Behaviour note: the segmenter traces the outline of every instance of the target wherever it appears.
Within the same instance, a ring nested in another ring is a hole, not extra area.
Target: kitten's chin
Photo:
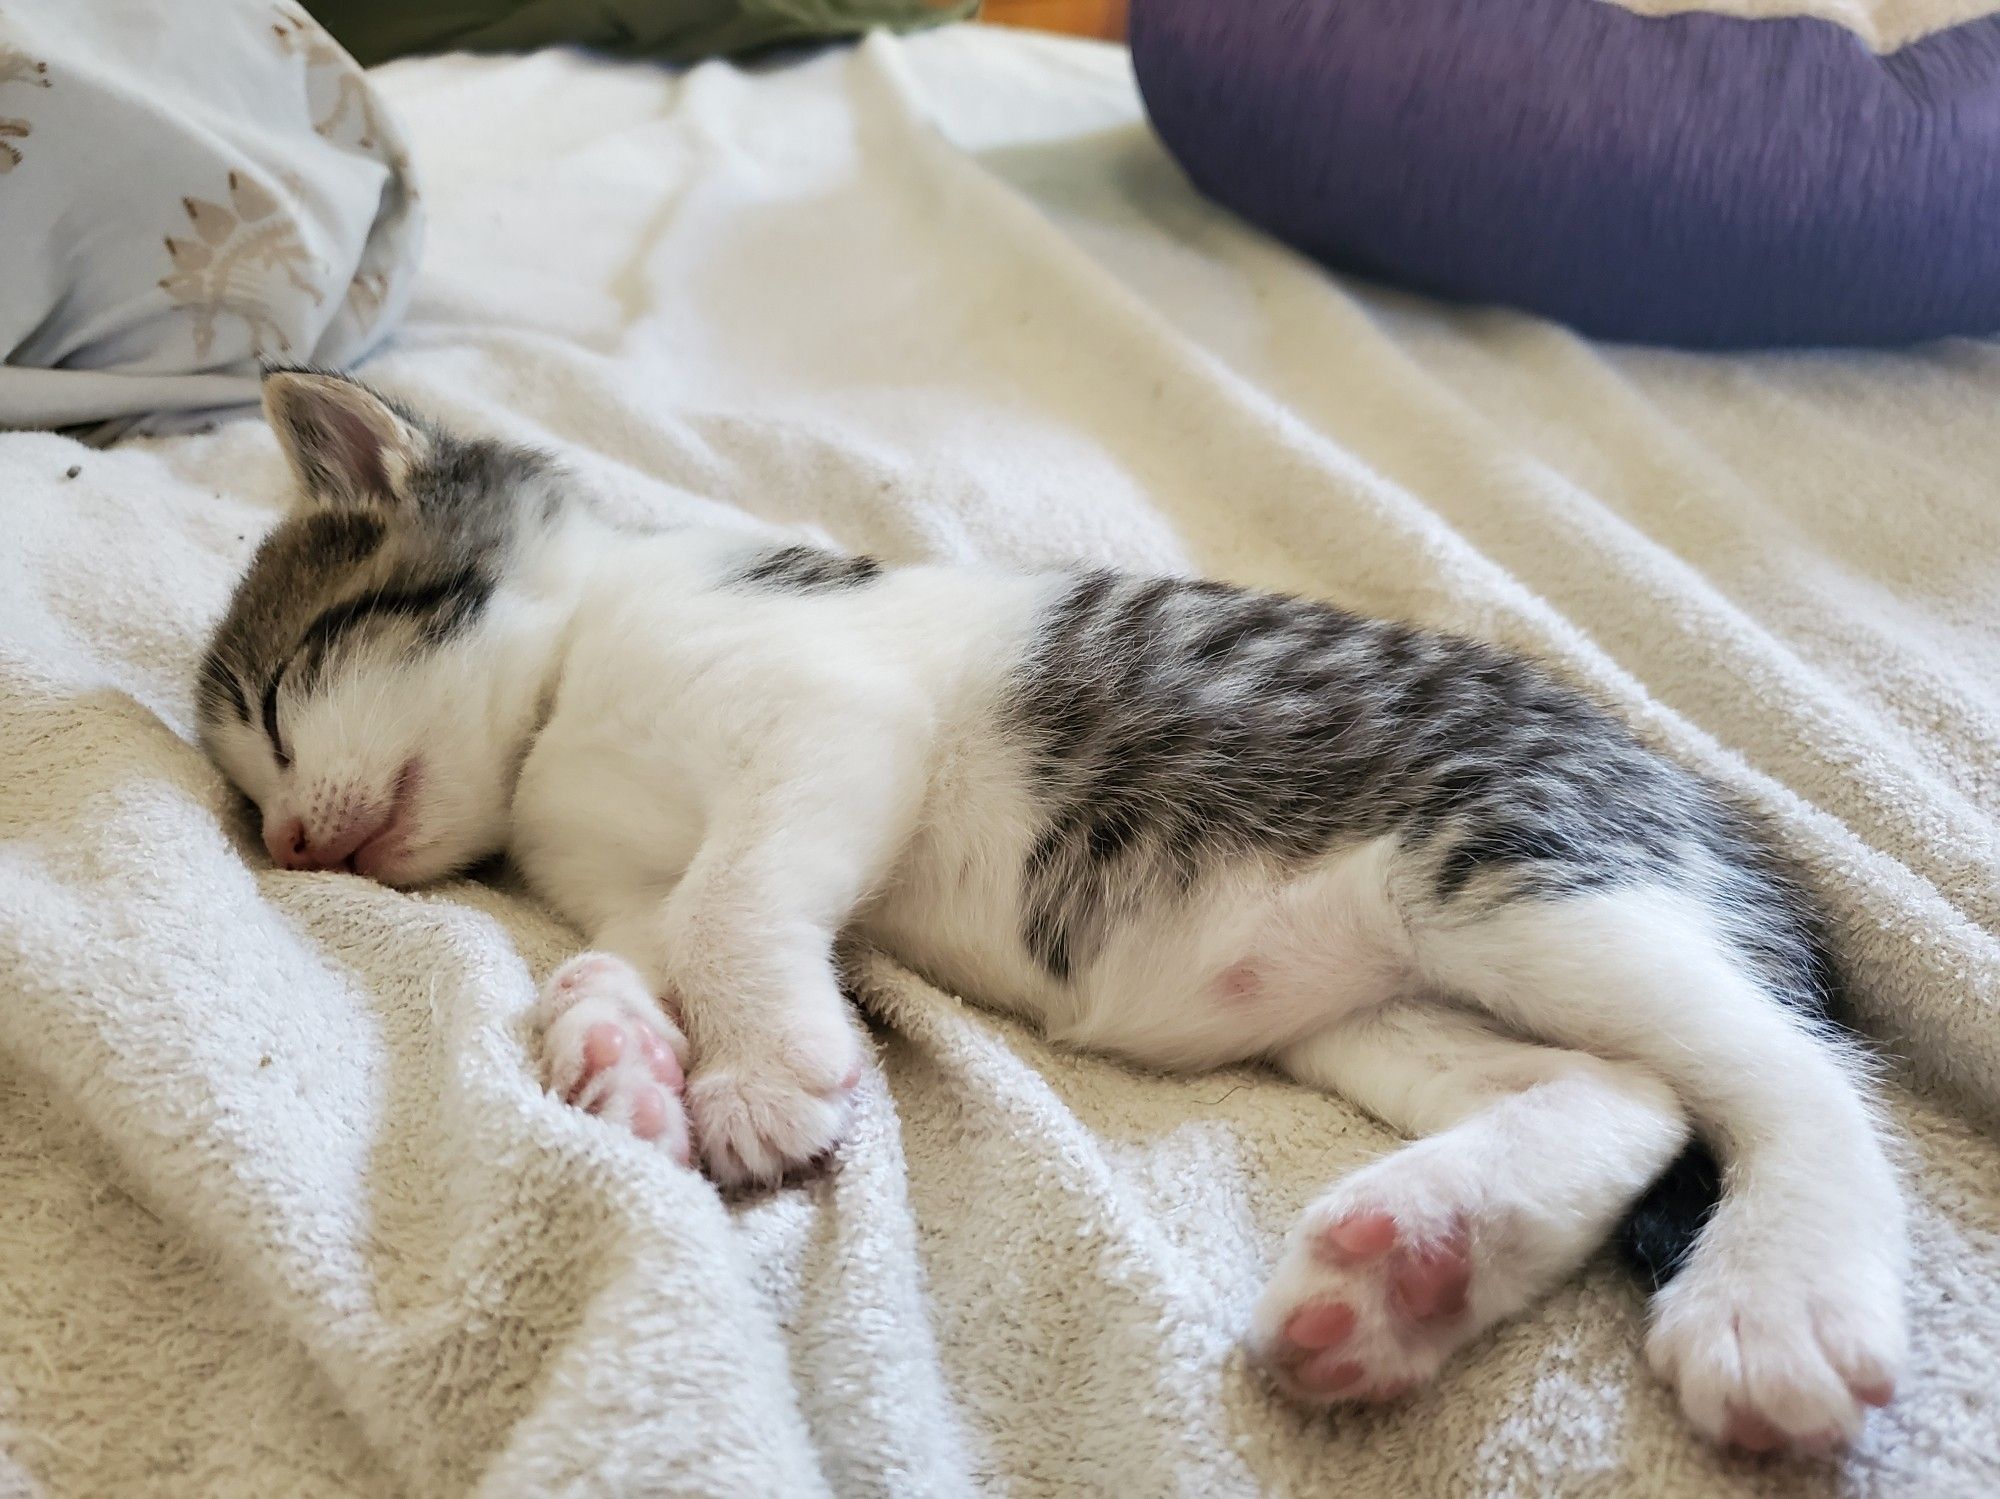
[[[454,857],[437,848],[405,845],[398,843],[367,851],[353,861],[354,872],[393,888],[406,889],[437,882],[463,872],[478,860],[472,855]]]
[[[414,853],[422,852],[412,846],[413,827],[419,815],[417,803],[425,783],[425,766],[420,757],[411,756],[398,771],[388,812],[368,838],[349,855],[345,865],[352,871],[390,886],[416,882],[404,878]]]

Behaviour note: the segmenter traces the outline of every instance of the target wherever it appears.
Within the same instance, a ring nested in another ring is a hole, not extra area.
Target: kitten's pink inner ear
[[[265,413],[307,495],[323,500],[350,501],[393,498],[422,447],[423,437],[363,386],[338,377],[280,372],[267,377],[262,388]]]

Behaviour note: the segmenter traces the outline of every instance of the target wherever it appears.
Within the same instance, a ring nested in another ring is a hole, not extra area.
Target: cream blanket
[[[2000,1475],[2000,1151],[1973,1118],[2000,1105],[2000,350],[1962,343],[1897,355],[1713,359],[1598,349],[1520,316],[1457,312],[1336,282],[1199,201],[1145,133],[1121,52],[965,29],[758,70],[615,68],[560,55],[400,64],[377,77],[406,122],[433,218],[432,256],[406,329],[368,374],[455,421],[550,446],[620,502],[674,513],[729,506],[893,557],[1093,558],[1214,573],[1499,637],[1551,658],[1775,813],[1836,916],[1868,1024],[1909,1064],[1891,1096],[1914,1202],[1916,1363],[1904,1397],[1843,1466],[1727,1462],[1697,1446],[1639,1362],[1641,1299],[1605,1264],[1468,1352],[1435,1388],[1388,1412],[1309,1416],[1273,1398],[1233,1348],[1287,1221],[1323,1184],[1390,1143],[1346,1105],[1252,1072],[1176,1080],[1062,1053],[865,955],[856,968],[878,1049],[837,1175],[742,1204],[536,1090],[525,1047],[535,984],[577,940],[502,880],[400,895],[345,876],[274,873],[220,778],[188,742],[196,651],[285,488],[275,443],[254,421],[95,453],[50,435],[0,437],[0,1489],[57,1494],[1292,1495],[1994,1494]]]

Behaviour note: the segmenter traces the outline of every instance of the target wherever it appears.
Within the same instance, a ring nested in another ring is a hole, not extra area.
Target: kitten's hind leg
[[[1750,1449],[1824,1450],[1856,1435],[1868,1406],[1887,1403],[1905,1354],[1905,1246],[1900,1195],[1855,1068],[1839,1045],[1786,1005],[1720,932],[1717,918],[1690,898],[1665,890],[1631,888],[1552,901],[1516,901],[1429,944],[1428,973],[1527,1034],[1636,1060],[1666,1080],[1722,1163],[1722,1198],[1687,1260],[1654,1300],[1648,1356],[1704,1434]]]
[[[1289,1235],[1283,1257],[1253,1316],[1250,1350],[1292,1394],[1318,1401],[1389,1398],[1432,1376],[1450,1353],[1498,1321],[1518,1312],[1576,1269],[1686,1141],[1687,1123],[1667,1087],[1640,1068],[1515,1039],[1486,1019],[1439,1004],[1402,1003],[1356,1016],[1285,1050],[1276,1059],[1291,1076],[1344,1095],[1399,1132],[1422,1137],[1341,1180],[1306,1210]]]

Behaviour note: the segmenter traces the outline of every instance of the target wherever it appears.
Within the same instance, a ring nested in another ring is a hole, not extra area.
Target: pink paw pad
[[[634,1025],[631,1030],[610,1021],[601,1021],[584,1032],[584,1069],[593,1073],[618,1065],[625,1057],[628,1040],[638,1048],[638,1058],[662,1085],[678,1091],[685,1080],[680,1071],[680,1058],[656,1030],[646,1025]]]
[[[1473,1272],[1469,1233],[1464,1221],[1455,1221],[1442,1237],[1412,1238],[1390,1212],[1357,1209],[1314,1230],[1305,1242],[1313,1265],[1304,1282],[1319,1288],[1282,1315],[1260,1356],[1281,1383],[1313,1401],[1391,1402],[1405,1396],[1434,1368],[1438,1350],[1463,1337]]]
[[[1383,1259],[1392,1305],[1404,1316],[1420,1322],[1455,1316],[1466,1308],[1472,1270],[1464,1225],[1457,1225],[1445,1239],[1399,1248],[1399,1228],[1394,1218],[1385,1213],[1361,1212],[1345,1216],[1321,1232],[1317,1251],[1329,1263],[1353,1268]]]
[[[1291,1343],[1302,1349],[1318,1351],[1336,1346],[1352,1333],[1357,1320],[1354,1310],[1342,1302],[1329,1305],[1312,1305],[1300,1309],[1284,1325],[1284,1336]]]
[[[585,1077],[614,1066],[622,1059],[625,1043],[625,1032],[618,1026],[610,1022],[592,1026],[585,1032],[584,1049]]]
[[[1756,1454],[1771,1452],[1785,1445],[1784,1434],[1755,1413],[1738,1409],[1733,1411],[1724,1436],[1725,1443],[1743,1451]]]
[[[681,1095],[685,1080],[679,1048],[686,1045],[630,965],[607,955],[586,955],[565,965],[549,983],[542,1005],[546,1019],[542,1039],[546,1083],[565,1101],[626,1128],[637,1137],[663,1146],[685,1165],[692,1157]]]
[[[660,1036],[640,1025],[628,1029],[615,1022],[597,1022],[585,1030],[582,1048],[583,1066],[577,1080],[565,1094],[565,1099],[598,1114],[617,1092],[620,1081],[629,1088],[629,1126],[643,1139],[657,1139],[667,1125],[667,1103],[662,1089],[678,1094],[683,1086],[682,1067]],[[621,1078],[621,1064],[626,1061],[629,1052],[659,1086],[651,1088],[635,1077]]]
[[[1472,1272],[1462,1233],[1453,1239],[1415,1249],[1392,1274],[1393,1298],[1399,1310],[1416,1321],[1454,1317],[1466,1308]]]
[[[1395,1245],[1398,1231],[1395,1219],[1387,1214],[1362,1212],[1344,1216],[1320,1234],[1320,1247],[1325,1256],[1336,1263],[1351,1264],[1365,1262],[1381,1256]]]

